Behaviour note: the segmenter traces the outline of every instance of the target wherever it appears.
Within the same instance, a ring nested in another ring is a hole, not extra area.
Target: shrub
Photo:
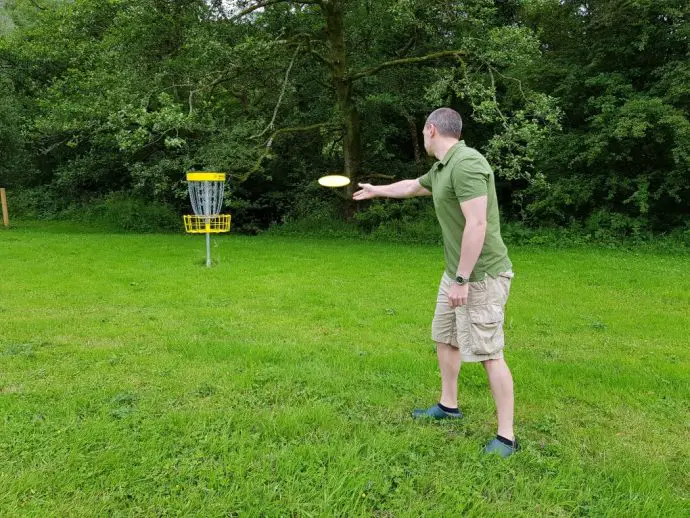
[[[65,215],[72,219],[89,222],[108,229],[118,231],[146,233],[151,232],[161,232],[180,231],[183,227],[182,218],[168,205],[158,202],[154,202],[132,197],[123,192],[112,193],[97,201],[82,208],[72,209]]]

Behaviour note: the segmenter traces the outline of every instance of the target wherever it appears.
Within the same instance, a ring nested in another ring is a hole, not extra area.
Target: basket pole
[[[206,234],[206,246],[207,256],[206,265],[207,267],[211,267],[210,245],[210,234],[208,231]]]

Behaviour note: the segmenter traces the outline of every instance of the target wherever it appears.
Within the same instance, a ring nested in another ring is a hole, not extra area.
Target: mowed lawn
[[[516,274],[506,316],[507,356],[516,382],[516,429],[524,450],[507,460],[480,455],[481,446],[495,434],[494,407],[481,365],[462,366],[460,389],[461,406],[466,416],[460,423],[414,423],[409,417],[412,408],[436,403],[440,380],[429,329],[444,258],[440,247],[305,238],[221,236],[213,239],[214,268],[203,268],[204,238],[181,235],[128,235],[83,232],[65,225],[22,224],[0,234],[0,516],[688,516],[690,509],[690,262],[687,256],[597,249],[510,249]]]

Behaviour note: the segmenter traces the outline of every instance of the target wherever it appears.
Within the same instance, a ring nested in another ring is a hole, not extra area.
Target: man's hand
[[[361,189],[353,194],[353,199],[359,201],[374,198],[378,195],[375,192],[375,186],[365,183],[358,183],[358,185]]]
[[[448,297],[448,305],[452,308],[460,307],[467,304],[469,284],[461,285],[454,283],[449,292]]]

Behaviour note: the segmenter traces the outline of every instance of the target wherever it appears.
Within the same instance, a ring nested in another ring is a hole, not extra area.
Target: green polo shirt
[[[443,236],[446,270],[451,277],[455,279],[460,258],[461,244],[465,223],[465,218],[460,207],[460,203],[482,196],[487,196],[487,224],[485,240],[481,253],[470,276],[471,281],[483,280],[488,275],[495,277],[500,273],[510,270],[512,265],[507,253],[507,249],[501,237],[499,215],[493,171],[485,158],[477,151],[467,146],[462,140],[448,150],[443,159],[435,163],[428,173],[419,178],[420,184],[432,192],[436,214],[441,227]]]

